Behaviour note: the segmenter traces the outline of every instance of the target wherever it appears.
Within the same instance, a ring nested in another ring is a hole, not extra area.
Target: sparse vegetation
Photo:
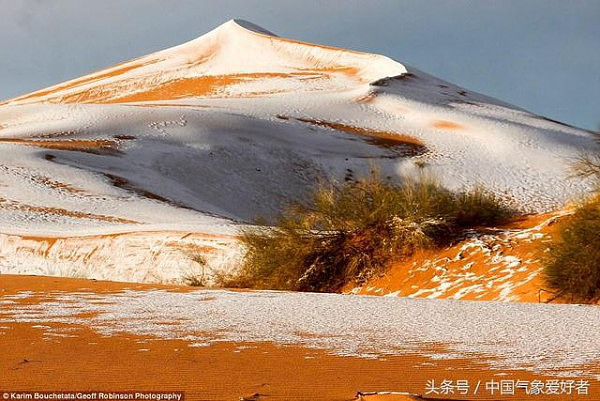
[[[592,180],[594,188],[592,197],[577,207],[573,216],[563,222],[556,238],[549,248],[549,253],[545,265],[546,283],[557,292],[557,297],[568,297],[574,301],[587,302],[592,302],[600,299],[600,151],[585,151],[574,166],[575,176]]]
[[[482,189],[461,193],[453,193],[431,179],[408,180],[402,185],[395,185],[381,178],[376,170],[367,178],[338,185],[321,185],[309,202],[292,206],[283,213],[274,227],[263,226],[245,231],[242,242],[248,248],[240,275],[224,281],[226,286],[313,291],[336,291],[349,282],[362,283],[388,266],[390,262],[407,257],[416,250],[445,244],[461,235],[466,228],[501,223],[508,219],[512,213],[495,196]]]
[[[576,162],[573,167],[574,175],[580,178],[591,179],[595,185],[596,192],[600,191],[600,151],[596,149],[591,151],[584,151]],[[600,134],[597,139],[598,147],[600,149]]]
[[[545,269],[546,280],[549,286],[557,291],[557,296],[568,297],[575,301],[588,302],[600,299],[600,195],[597,195],[577,209],[574,215],[563,223],[559,231],[558,236],[549,248],[549,256],[546,262]]]
[[[205,282],[201,276],[197,275],[185,275],[183,278],[185,285],[196,287],[202,287],[206,286]]]
[[[206,258],[201,253],[197,253],[192,255],[190,259],[196,264],[200,267],[201,271],[198,273],[194,271],[187,274],[183,277],[183,282],[187,285],[191,286],[202,287],[206,286],[205,273],[205,269],[207,265]]]

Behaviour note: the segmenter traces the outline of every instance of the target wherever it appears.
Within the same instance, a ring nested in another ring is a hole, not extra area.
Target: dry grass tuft
[[[205,274],[205,270],[207,267],[207,261],[204,255],[200,253],[195,253],[190,256],[191,261],[200,267],[200,272],[195,271],[191,271],[186,274],[182,277],[184,284],[191,286],[198,287],[206,287],[207,282]]]
[[[247,250],[241,274],[223,281],[225,286],[305,291],[334,292],[348,283],[362,283],[388,266],[390,262],[407,257],[416,250],[446,244],[470,227],[495,224],[507,221],[512,213],[493,195],[481,189],[454,194],[432,179],[407,180],[402,186],[388,183],[375,171],[368,177],[356,182],[339,185],[322,185],[308,203],[294,205],[284,212],[274,227],[263,226],[245,231],[242,240]]]
[[[545,266],[545,275],[547,284],[557,291],[557,296],[568,297],[575,301],[590,302],[600,299],[600,195],[596,195],[578,208],[573,216],[564,222],[560,228],[558,238],[551,244]]]
[[[575,178],[588,179],[594,184],[591,198],[580,204],[573,216],[562,223],[557,237],[550,246],[545,263],[545,277],[547,285],[556,290],[556,297],[568,297],[572,300],[580,302],[593,302],[600,299],[600,137],[597,138],[598,146],[594,149],[584,151],[573,167]]]

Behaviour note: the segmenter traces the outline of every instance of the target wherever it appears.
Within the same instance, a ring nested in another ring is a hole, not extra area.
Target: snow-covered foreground
[[[586,366],[597,364],[600,359],[600,342],[596,341],[600,328],[600,309],[592,306],[523,304],[416,299],[305,293],[265,292],[234,292],[215,290],[200,290],[182,293],[159,290],[124,290],[116,293],[102,294],[83,291],[40,293],[25,291],[0,297],[0,323],[29,322],[54,336],[69,335],[68,325],[83,325],[107,336],[127,333],[140,336],[187,340],[191,346],[207,346],[216,342],[270,342],[286,345],[297,345],[327,350],[334,354],[373,357],[411,352],[421,352],[435,358],[454,358],[467,357],[482,358],[496,369],[524,369],[538,372],[545,371],[557,375],[586,375]]]
[[[195,40],[0,104],[0,233],[26,237],[62,238],[141,231],[234,234],[239,224],[275,215],[290,202],[305,199],[319,180],[354,180],[377,165],[385,176],[397,181],[422,172],[438,177],[446,186],[456,190],[482,184],[523,211],[547,211],[561,206],[585,192],[587,183],[569,178],[571,164],[580,151],[593,145],[591,133],[537,116],[494,99],[471,92],[383,56],[283,39],[250,23],[232,20]],[[0,254],[0,272],[10,272],[27,263],[22,253]],[[73,274],[81,267],[51,265],[46,273],[58,270]],[[68,261],[71,249],[57,247],[53,252],[63,261]],[[28,247],[13,241],[15,250]],[[112,247],[106,253],[119,253],[119,247]],[[137,255],[134,260],[147,260],[147,255]]]

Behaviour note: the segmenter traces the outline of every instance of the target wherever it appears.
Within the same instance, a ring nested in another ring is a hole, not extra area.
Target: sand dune
[[[167,273],[157,265],[142,274],[125,273],[113,267],[117,254],[142,264],[155,259],[150,244],[145,250],[137,241],[148,232],[161,232],[171,239],[182,233],[235,236],[240,228],[260,217],[272,220],[288,203],[305,199],[319,181],[340,181],[360,177],[376,166],[392,182],[423,173],[437,177],[449,189],[464,189],[483,184],[520,211],[540,213],[558,210],[586,191],[590,183],[569,179],[572,159],[593,142],[592,135],[441,80],[385,56],[285,39],[246,21],[232,20],[189,42],[145,56],[61,84],[5,101],[0,106],[0,189],[0,232],[5,245],[0,263],[0,272],[68,274],[123,280],[157,277],[172,282],[184,271]],[[29,241],[28,237],[59,238],[48,253]],[[108,234],[131,233],[126,245],[117,245]],[[423,296],[433,296],[439,289],[423,288]],[[93,243],[89,248],[77,246],[84,237]],[[80,264],[93,262],[98,275]],[[179,254],[169,266],[185,262]],[[498,294],[495,299],[511,299],[512,295]],[[216,266],[234,265],[230,259]],[[83,249],[96,250],[91,257]],[[156,236],[147,239],[154,245]],[[373,288],[388,288],[377,283]]]
[[[431,399],[498,400],[485,384],[509,381],[525,383],[505,400],[593,399],[599,392],[600,362],[600,310],[593,306],[535,303],[553,296],[542,291],[540,254],[573,201],[590,189],[590,182],[570,178],[573,159],[595,143],[592,134],[446,82],[388,57],[283,38],[244,20],[231,20],[195,40],[0,103],[0,353],[0,387],[14,391],[91,390],[185,391],[188,400],[426,400],[428,382],[470,381],[468,394],[432,392]],[[345,182],[369,174],[374,167],[395,184],[419,175],[433,176],[452,191],[484,186],[516,210],[528,214],[512,225],[470,230],[464,238],[442,250],[420,252],[358,288],[347,287],[344,294],[328,294],[221,290],[161,284],[215,285],[221,275],[234,272],[244,254],[238,235],[259,217],[272,221],[288,204],[306,199],[320,182]],[[578,380],[589,384],[589,396],[566,390]],[[539,382],[548,386],[548,394],[526,395]]]

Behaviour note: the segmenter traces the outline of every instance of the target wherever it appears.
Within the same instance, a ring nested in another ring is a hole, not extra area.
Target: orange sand
[[[137,221],[133,220],[100,214],[82,212],[80,211],[75,211],[62,208],[50,207],[44,207],[26,204],[20,202],[7,199],[0,197],[0,207],[12,210],[17,210],[34,213],[45,214],[49,214],[74,218],[98,220],[114,223],[124,223],[137,224]]]
[[[427,380],[434,379],[439,383],[444,379],[466,379],[470,382],[513,379],[518,380],[553,379],[547,376],[518,371],[490,371],[484,358],[451,360],[433,360],[418,354],[371,359],[333,356],[322,351],[296,347],[283,347],[272,344],[238,343],[222,343],[205,347],[189,347],[185,341],[138,337],[128,334],[103,337],[86,327],[75,325],[64,325],[73,337],[43,338],[44,329],[31,327],[40,323],[3,323],[0,332],[0,383],[3,391],[60,391],[185,391],[187,400],[237,400],[241,397],[257,400],[354,400],[358,391],[365,393],[385,391],[423,393]],[[38,292],[57,291],[82,291],[98,293],[118,291],[125,288],[146,289],[165,288],[178,290],[176,287],[115,283],[68,279],[24,276],[0,276],[0,296],[27,290]],[[591,400],[600,390],[597,380],[590,380],[590,396],[575,397],[571,399]],[[400,396],[364,396],[363,400],[406,400]],[[479,395],[457,399],[474,400],[490,400],[499,398]],[[557,400],[556,396],[541,395],[534,398],[541,400]],[[21,303],[40,302],[35,298],[17,300]],[[520,400],[518,396],[503,396],[501,400]],[[594,374],[600,373],[600,365],[590,368]],[[437,346],[432,349],[443,351],[443,346]],[[11,306],[1,305],[0,312]]]
[[[433,127],[441,129],[447,129],[451,130],[456,129],[461,129],[465,128],[464,126],[455,122],[444,120],[437,120],[432,123]]]
[[[159,61],[160,60],[153,60],[155,61],[144,63],[135,63],[132,61],[128,61],[91,74],[45,89],[12,99],[21,101],[33,98],[38,98],[60,91],[69,89],[86,84],[91,82],[95,82],[102,79],[120,75],[140,67]],[[0,105],[7,104],[8,101],[4,102],[1,102]]]
[[[284,120],[293,119],[299,121],[328,128],[339,131],[363,136],[372,139],[374,144],[386,147],[392,147],[400,145],[407,145],[414,148],[415,151],[421,152],[426,150],[424,143],[418,139],[410,136],[387,131],[382,131],[335,122],[331,122],[322,120],[317,120],[305,118],[295,118],[281,115],[277,117]]]
[[[0,138],[0,143],[13,143],[39,147],[50,149],[59,150],[76,151],[97,154],[119,154],[118,143],[116,140],[108,139],[86,140],[51,140],[35,139],[13,138]]]
[[[31,178],[35,182],[53,189],[66,192],[77,195],[90,195],[86,191],[70,184],[55,180],[49,177],[41,175],[32,175]]]
[[[444,249],[420,251],[406,260],[393,264],[386,272],[363,285],[358,292],[359,294],[382,295],[399,291],[398,296],[409,296],[425,289],[433,289],[429,292],[421,293],[425,297],[435,292],[434,289],[440,285],[440,278],[450,281],[452,285],[435,298],[453,298],[460,290],[479,284],[486,290],[482,292],[467,292],[459,299],[472,300],[497,300],[501,298],[502,286],[508,282],[512,287],[510,294],[513,300],[523,302],[544,302],[552,300],[553,294],[545,289],[543,278],[541,273],[544,244],[549,242],[559,226],[553,222],[551,214],[524,217],[508,225],[503,229],[528,229],[539,225],[545,221],[550,223],[541,228],[540,232],[545,237],[534,239],[513,239],[507,243],[489,238],[488,247],[500,246],[498,250],[491,253],[486,253],[475,247],[460,251],[467,241],[460,242]],[[522,260],[522,264],[514,268],[514,274],[505,281],[502,277],[507,277],[504,267],[493,263],[493,258],[499,252],[504,256],[514,256]],[[464,280],[465,274],[473,274],[479,278],[473,281]],[[352,291],[352,286],[347,286],[343,291],[347,292]]]
[[[74,81],[68,82],[61,86],[33,93],[13,100],[24,100],[51,95],[47,101],[55,103],[122,103],[171,100],[192,97],[210,96],[217,94],[228,86],[251,80],[263,80],[277,78],[294,78],[302,80],[310,79],[325,78],[332,74],[343,74],[352,76],[357,73],[357,69],[350,67],[327,67],[311,69],[300,69],[296,72],[286,73],[246,73],[222,75],[209,75],[195,76],[154,83],[150,85],[136,87],[136,81],[124,78],[118,81],[85,89],[77,89],[80,85],[100,80],[104,78],[117,76],[136,68],[142,65],[131,65],[120,69],[116,69],[97,75],[85,77]],[[60,95],[58,91],[74,89],[73,93]],[[264,93],[246,93],[247,97]],[[128,93],[122,96],[121,92]]]

